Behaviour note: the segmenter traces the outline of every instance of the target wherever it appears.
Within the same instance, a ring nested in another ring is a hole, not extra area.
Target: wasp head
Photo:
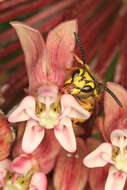
[[[85,100],[89,98],[89,99],[91,98],[95,98],[99,96],[100,95],[100,91],[101,91],[100,87],[92,78],[89,73],[82,68],[78,68],[77,66],[72,74],[72,76],[65,82],[63,90],[64,93],[68,93],[73,95],[74,96],[79,98],[80,99],[84,98],[83,99]],[[91,69],[87,66],[89,70]]]

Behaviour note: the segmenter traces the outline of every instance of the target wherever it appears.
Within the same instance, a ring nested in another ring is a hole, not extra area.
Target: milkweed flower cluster
[[[104,120],[102,123],[102,118],[98,118],[98,126],[99,126],[104,137],[106,142],[102,143],[94,150],[83,159],[83,161],[84,165],[90,168],[95,168],[91,173],[90,176],[90,182],[92,190],[93,188],[93,184],[95,185],[95,180],[99,180],[100,176],[99,175],[96,179],[96,174],[94,181],[93,179],[93,172],[96,172],[96,168],[101,167],[100,168],[100,172],[101,174],[102,167],[106,167],[107,163],[109,169],[106,168],[106,175],[104,174],[105,172],[103,171],[104,176],[102,180],[103,182],[105,179],[105,182],[103,186],[101,184],[102,182],[100,184],[100,188],[102,188],[106,190],[111,190],[116,189],[121,190],[126,189],[126,184],[125,186],[127,175],[127,150],[126,152],[127,146],[127,132],[126,125],[127,127],[126,118],[126,114],[127,110],[126,103],[127,93],[125,89],[119,85],[114,83],[109,83],[108,85],[115,93],[119,98],[123,104],[123,108],[122,109],[117,106],[109,96],[108,94],[105,94],[104,99]]]
[[[109,172],[105,186],[105,190],[109,190],[114,188],[119,190],[123,188],[125,184],[127,176],[127,168],[126,164],[127,160],[126,145],[127,147],[127,137],[126,135],[127,131],[125,130],[114,130],[111,134],[111,142],[113,143],[103,143],[95,150],[87,156],[85,157],[83,161],[86,166],[90,168],[99,167],[105,166],[108,162],[109,163],[112,165],[109,169]]]
[[[27,73],[28,71],[29,83],[29,89],[28,91],[29,95],[25,97],[13,112],[9,114],[8,121],[13,122],[27,121],[22,143],[22,148],[25,153],[31,153],[35,150],[42,140],[44,136],[45,129],[54,129],[55,136],[59,142],[67,151],[72,152],[76,152],[76,143],[74,134],[72,126],[71,118],[87,119],[91,116],[88,111],[82,108],[74,98],[73,96],[65,94],[66,95],[62,95],[60,91],[64,83],[65,79],[65,69],[72,67],[72,56],[70,52],[73,50],[75,43],[74,34],[72,33],[77,32],[77,25],[76,20],[72,20],[61,24],[49,33],[47,38],[46,45],[39,32],[23,24],[16,22],[11,23],[16,30],[20,39],[25,54]]]
[[[44,41],[40,33],[36,30],[20,22],[13,22],[11,23],[18,35],[24,52],[29,83],[29,87],[26,91],[27,95],[8,115],[8,121],[14,125],[14,123],[19,123],[17,140],[14,148],[13,155],[14,161],[4,160],[7,163],[3,170],[1,168],[1,184],[3,189],[18,188],[33,190],[43,190],[47,189],[47,180],[45,174],[49,172],[53,167],[57,156],[61,149],[60,145],[67,151],[71,153],[75,152],[77,147],[76,144],[76,139],[72,124],[72,118],[87,120],[91,115],[87,110],[83,109],[74,97],[69,94],[62,94],[62,88],[68,74],[66,70],[72,67],[73,57],[70,51],[73,51],[75,44],[74,32],[77,32],[77,20],[72,20],[61,23],[57,27],[50,31],[47,37],[46,44]],[[81,170],[82,160],[80,159],[79,169]],[[21,128],[24,128],[24,132],[19,132]],[[86,176],[86,168],[83,172]],[[80,184],[84,187],[84,182]],[[75,156],[76,160],[79,156]],[[47,154],[44,150],[47,149]],[[79,184],[77,180],[77,187]],[[54,131],[54,134],[51,132]]]
[[[24,155],[20,155],[22,156],[18,157],[11,162],[11,161],[7,159],[0,161],[0,179],[1,187],[8,190],[11,189],[21,189],[25,190],[26,189],[32,190],[39,189],[37,190],[46,189],[47,184],[47,180],[45,175],[41,172],[37,171],[36,172],[37,168],[33,163],[32,161],[28,156]]]
[[[109,171],[105,186],[103,184],[103,189],[107,190],[111,190],[115,189],[122,190],[125,184],[127,173],[127,169],[126,165],[127,161],[126,149],[127,145],[127,133],[125,125],[122,123],[126,123],[126,116],[127,104],[125,103],[127,91],[115,83],[108,83],[109,87],[121,101],[124,107],[120,108],[108,94],[104,93],[104,122],[99,116],[97,120],[100,130],[106,142],[101,143],[97,149],[94,147],[91,148],[88,142],[81,137],[85,135],[79,125],[78,134],[72,123],[74,119],[86,121],[90,118],[91,113],[82,107],[76,99],[75,97],[69,94],[63,94],[62,90],[64,83],[69,77],[67,70],[72,67],[73,59],[72,51],[73,51],[75,44],[75,39],[74,34],[78,29],[76,20],[70,20],[60,24],[50,31],[47,36],[46,43],[38,31],[20,22],[11,22],[11,24],[18,34],[25,57],[26,67],[29,83],[29,88],[25,90],[27,94],[15,108],[8,113],[8,121],[13,125],[18,122],[18,130],[14,148],[12,152],[12,160],[7,159],[11,149],[9,148],[9,153],[0,160],[0,181],[2,189],[43,190],[47,190],[47,179],[46,174],[48,173],[55,167],[53,179],[56,190],[61,190],[61,185],[63,190],[82,190],[86,185],[88,180],[92,190],[96,188],[91,185],[92,181],[97,180],[97,175],[94,180],[87,176],[92,176],[89,168],[102,167],[109,163],[110,166]],[[112,112],[112,116],[108,113]],[[8,145],[11,146],[12,142]]]

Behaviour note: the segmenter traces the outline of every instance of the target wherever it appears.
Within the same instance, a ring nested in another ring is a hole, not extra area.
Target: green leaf
[[[117,53],[114,57],[109,66],[105,75],[104,81],[106,82],[111,80],[115,72],[115,68],[120,54],[120,52],[117,52]]]
[[[102,135],[99,133],[94,133],[96,134],[92,134],[91,137],[97,139],[101,139]]]

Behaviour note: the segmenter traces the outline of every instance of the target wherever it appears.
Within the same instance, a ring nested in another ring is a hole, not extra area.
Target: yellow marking
[[[92,79],[88,73],[86,72],[85,71],[84,76],[86,79],[87,80],[92,80]]]
[[[94,90],[94,95],[96,96],[100,95],[97,93],[97,89]]]
[[[79,94],[80,93],[80,89],[74,88],[72,92],[71,93],[72,95]]]
[[[72,78],[71,78],[64,83],[66,84],[71,83],[72,82]]]
[[[80,71],[79,75],[83,75],[81,74],[84,73],[84,70],[81,68],[78,70]]]
[[[79,119],[72,118],[73,123],[73,127],[77,127],[77,123],[79,122],[82,123],[86,121],[87,120]]]
[[[82,68],[78,70],[81,72],[77,75],[79,76],[74,77],[74,83],[77,87],[82,88],[86,85],[89,85],[93,88],[95,88],[95,86],[94,82],[90,82],[86,84],[85,80],[79,81],[83,78],[82,77],[81,75],[84,73],[84,75],[83,75],[86,79],[87,80],[92,80],[92,79],[88,73],[86,71],[85,74],[84,71]],[[68,84],[68,81],[67,82]]]
[[[94,82],[90,82],[86,84],[92,87],[93,90],[95,87],[95,86]]]
[[[91,113],[89,110],[93,108],[93,105],[91,104],[82,104],[82,107]]]
[[[74,78],[74,83],[77,87],[82,88],[85,86],[85,81],[79,81],[83,78],[80,76],[78,76]]]

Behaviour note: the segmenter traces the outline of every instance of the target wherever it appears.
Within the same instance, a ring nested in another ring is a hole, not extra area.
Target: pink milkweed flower
[[[104,95],[104,116],[102,117],[99,116],[97,119],[97,125],[101,131],[102,134],[105,140],[106,141],[110,142],[109,145],[110,143],[109,148],[111,145],[111,141],[113,143],[110,138],[111,134],[118,130],[123,131],[123,135],[125,135],[126,137],[127,121],[126,117],[127,113],[127,100],[126,102],[127,96],[127,90],[118,84],[113,82],[108,82],[107,85],[107,87],[111,89],[122,103],[123,107],[121,108],[117,105],[109,94],[105,92]],[[109,162],[109,164],[107,164],[102,168],[103,167],[98,168],[94,167],[90,169],[89,180],[90,188],[93,190],[94,190],[96,186],[96,189],[100,190],[104,189],[106,179],[108,175],[109,168],[113,163],[110,162],[111,160]],[[113,148],[115,148],[117,154],[118,147],[113,145],[112,147],[112,150],[114,150]],[[117,168],[119,171],[123,171],[118,169],[118,163],[120,162],[117,162]],[[104,147],[104,151],[107,144],[109,143],[106,143],[106,146]],[[119,185],[118,184],[118,189],[120,189]],[[125,186],[124,190],[126,188],[126,184]],[[124,158],[123,156],[123,159],[125,162]],[[96,148],[95,146],[94,150]],[[125,147],[124,151],[126,149]],[[113,190],[115,188],[114,186]],[[92,149],[91,152],[93,151]]]
[[[35,167],[35,163],[33,163],[31,159],[26,155],[21,155],[21,156],[16,158],[16,159],[11,162],[10,160],[6,159],[2,161],[0,161],[0,184],[2,189],[10,190],[11,189],[18,189],[27,190],[25,189],[32,190],[46,190],[47,188],[47,180],[46,176]]]
[[[115,103],[113,99],[109,94],[105,92],[104,95],[104,117],[98,117],[97,120],[97,125],[101,131],[102,134],[105,140],[109,142],[110,140],[110,135],[113,130],[118,129],[127,129],[127,121],[126,117],[127,113],[127,90],[120,85],[116,83],[112,82],[108,82],[107,85],[107,87],[111,89],[115,94],[122,104],[123,105],[122,109],[118,104]]]
[[[15,158],[11,164],[10,169],[11,167],[11,170],[17,173],[17,177],[18,175],[22,175],[26,176],[30,174],[29,173],[32,171],[33,173],[32,178],[29,179],[31,179],[29,185],[29,189],[27,190],[46,190],[47,188],[47,178],[43,172],[39,171],[39,167],[37,167],[37,163],[33,160],[27,155],[20,155],[19,157]],[[16,180],[15,178],[13,181],[14,184],[14,180]]]
[[[30,154],[30,158],[39,165],[39,170],[46,174],[50,172],[53,168],[55,164],[58,157],[59,153],[61,149],[61,147],[56,138],[55,137],[54,132],[51,130],[46,130],[45,134],[45,138],[43,140],[35,150]],[[15,141],[15,146],[13,147],[12,156],[14,159],[22,154],[24,154],[22,148],[22,136],[19,140],[18,138],[16,142]],[[18,134],[20,129],[22,130],[20,126],[19,126],[18,130]]]
[[[123,190],[126,181],[127,175],[127,132],[126,128],[125,130],[115,129],[117,130],[112,131],[111,136],[110,134],[111,143],[103,143],[96,149],[84,158],[83,162],[85,166],[89,167],[90,168],[102,167],[109,163],[111,165],[109,169],[108,175],[105,186],[105,190]]]
[[[74,152],[76,149],[76,142],[71,120],[71,118],[87,119],[90,117],[90,113],[81,107],[75,99],[74,97],[68,94],[61,95],[61,89],[65,81],[65,72],[66,68],[70,68],[72,65],[72,54],[70,53],[73,49],[75,44],[74,32],[77,32],[77,24],[76,20],[71,20],[60,24],[48,34],[47,39],[45,44],[43,39],[38,31],[23,24],[18,22],[11,22],[12,26],[16,29],[18,35],[25,55],[26,65],[29,81],[29,95],[25,97],[13,112],[9,116],[8,120],[11,122],[27,121],[26,126],[25,132],[23,137],[22,146],[23,151],[27,153],[31,153],[35,150],[42,140],[44,136],[45,129],[54,129],[55,136],[59,142],[67,151]]]

